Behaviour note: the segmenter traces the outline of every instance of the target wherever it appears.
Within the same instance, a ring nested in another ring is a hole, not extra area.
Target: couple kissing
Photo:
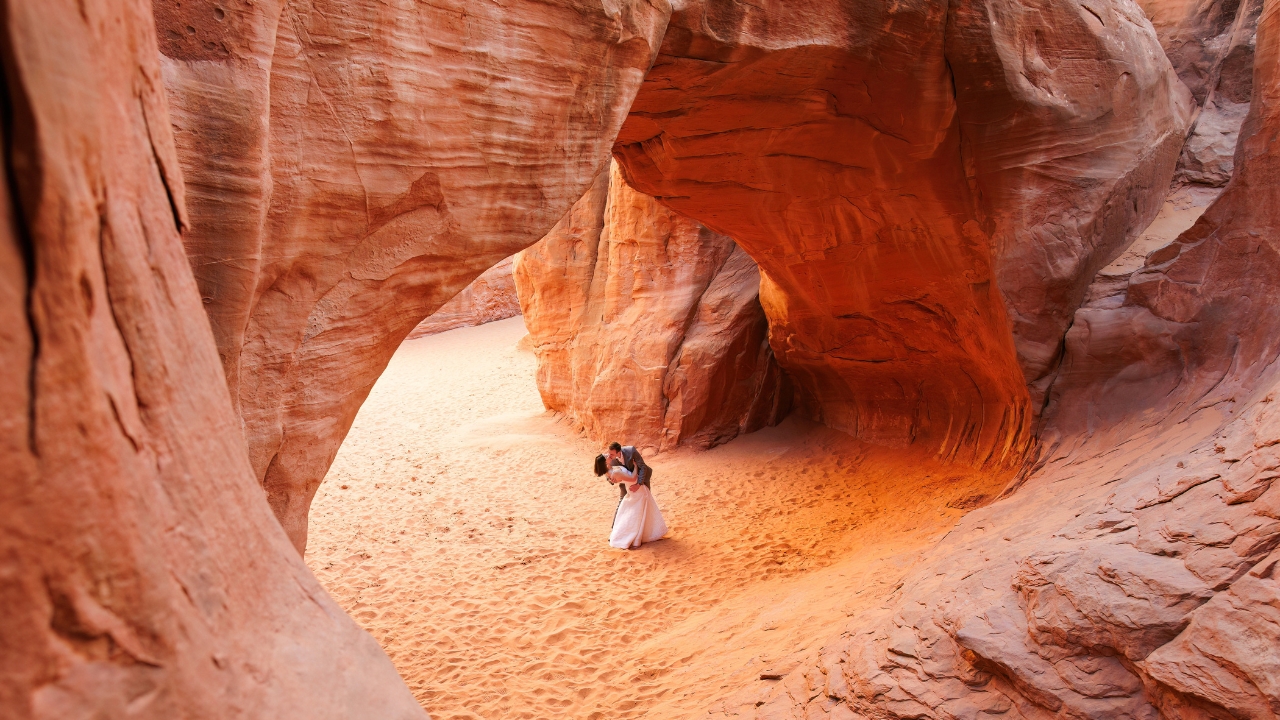
[[[652,469],[644,461],[642,456],[634,446],[623,446],[613,441],[605,452],[596,457],[594,469],[597,477],[604,476],[610,483],[620,485],[620,500],[615,514],[609,542],[612,547],[623,549],[638,548],[641,544],[661,539],[668,530],[651,490]]]

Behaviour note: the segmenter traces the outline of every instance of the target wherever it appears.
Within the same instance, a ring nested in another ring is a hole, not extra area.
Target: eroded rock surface
[[[7,3],[0,24],[4,40],[6,173],[0,176],[0,416],[0,601],[0,714],[7,718],[426,718],[379,647],[321,589],[273,518],[248,460],[219,359],[179,232],[189,223],[161,77],[150,5],[142,0],[45,0]]]
[[[559,2],[391,4],[369,0],[304,0],[285,3],[266,1],[253,4],[157,3],[156,21],[166,59],[165,83],[174,101],[179,157],[196,190],[191,231],[185,237],[248,443],[251,462],[281,523],[300,550],[305,545],[307,508],[360,404],[395,349],[414,327],[491,266],[544,235],[582,193],[603,164],[662,33],[668,8],[637,1],[593,6]]]
[[[1231,178],[1235,145],[1250,99],[1257,20],[1263,0],[1139,0],[1154,26],[1161,43],[1179,76],[1191,91],[1200,109],[1179,161],[1176,182],[1221,187]]]
[[[1221,196],[1174,242],[1151,252],[1118,293],[1078,312],[1069,334],[1062,374],[1051,390],[1044,465],[1008,498],[968,515],[880,611],[857,618],[847,633],[778,684],[753,688],[719,708],[725,714],[762,717],[958,717],[1012,713],[1024,717],[1273,718],[1280,714],[1276,686],[1280,657],[1280,585],[1275,581],[1276,548],[1280,543],[1280,406],[1276,402],[1280,381],[1280,319],[1265,310],[1278,301],[1280,264],[1280,151],[1280,3],[1269,3],[1259,24],[1255,89],[1233,179]]]
[[[797,383],[808,412],[828,425],[876,442],[927,447],[940,457],[996,466],[1017,467],[1030,443],[1029,426],[1046,378],[1058,360],[1064,332],[1095,271],[1114,258],[1158,212],[1188,124],[1191,102],[1137,8],[1121,1],[1084,6],[1049,2],[847,4],[816,1],[801,3],[692,3],[678,9],[615,150],[635,188],[737,240],[759,264],[773,350]]]
[[[681,445],[706,448],[779,421],[789,409],[789,389],[768,345],[766,321],[758,299],[760,278],[755,263],[730,239],[674,212],[628,186],[615,164],[546,238],[518,255],[516,274],[521,304],[539,363],[537,379],[545,407],[565,414],[591,438],[665,450]]]
[[[503,260],[482,274],[449,301],[417,325],[407,338],[412,339],[463,327],[469,327],[507,318],[520,314],[520,308],[513,273],[514,256]]]
[[[1196,102],[1202,106],[1220,94],[1233,102],[1247,102],[1254,61],[1254,37],[1264,0],[1137,0],[1150,21],[1175,70],[1191,92]]]

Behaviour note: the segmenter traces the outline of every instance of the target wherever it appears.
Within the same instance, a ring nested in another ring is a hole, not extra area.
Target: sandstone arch
[[[665,26],[666,9],[641,2],[614,4],[524,2],[508,7],[461,2],[400,7],[379,2],[320,0],[223,5],[194,1],[177,6],[155,0],[167,88],[173,98],[178,153],[193,189],[193,227],[184,235],[244,429],[251,462],[279,519],[299,550],[305,547],[307,511],[314,493],[370,387],[404,336],[486,269],[541,237],[581,195],[603,162]]]
[[[711,2],[686,5],[674,14],[659,55],[614,149],[636,188],[738,240],[761,265],[764,303],[778,360],[797,380],[812,413],[829,425],[878,442],[926,444],[942,457],[1017,467],[1030,443],[1030,423],[1061,348],[1061,337],[1094,272],[1116,255],[1159,209],[1188,121],[1189,99],[1136,8],[1124,3],[1104,3],[1100,12],[1062,3],[906,3],[852,7],[833,2],[737,4]]]
[[[615,152],[636,187],[735,239],[760,263],[774,352],[798,383],[802,405],[827,424],[878,442],[927,446],[939,456],[1010,469],[1020,466],[1069,319],[1091,276],[1153,215],[1185,129],[1187,100],[1157,45],[1128,5],[1111,6],[1102,22],[1083,10],[987,3],[941,8],[925,3],[846,11],[840,2],[776,3],[745,9],[720,1],[680,6],[667,27],[665,11],[641,5],[565,21],[516,10],[455,15],[443,9],[385,17],[375,5],[358,5],[342,19],[313,3],[262,4],[220,20],[198,3],[158,15],[184,161],[211,199],[233,185],[244,210],[197,226],[187,238],[244,424],[252,462],[290,536],[303,547],[308,502],[363,397],[400,337],[491,263],[536,239],[587,185],[620,126]],[[551,28],[579,33],[573,57],[550,60],[531,51]],[[546,83],[505,82],[480,69],[495,52],[507,59],[504,77],[548,77]],[[208,163],[211,138],[240,142],[234,161]],[[624,125],[621,114],[658,48],[664,47]],[[520,108],[542,106],[559,120],[534,124]],[[504,43],[468,47],[481,26]],[[227,98],[231,115],[205,112],[212,99]],[[454,67],[458,74],[415,74],[416,67]],[[338,68],[370,68],[366,78],[334,74]],[[478,85],[449,79],[469,73],[491,78]],[[1063,55],[1075,58],[1059,71],[1044,62]],[[1070,79],[1100,74],[1104,81],[1090,86]],[[1053,34],[1032,30],[1052,16]],[[480,133],[459,138],[457,121]],[[269,65],[259,41],[273,38]],[[434,108],[424,127],[413,114]],[[384,29],[366,38],[358,27]],[[1085,163],[1096,177],[1077,177]]]
[[[827,648],[743,715],[774,718],[865,713],[886,717],[951,717],[1011,711],[1032,717],[1103,713],[1129,717],[1272,717],[1277,638],[1275,548],[1280,536],[1280,487],[1274,483],[1280,420],[1275,411],[1278,348],[1274,315],[1255,311],[1274,296],[1279,231],[1269,198],[1276,192],[1277,58],[1280,43],[1280,5],[1268,3],[1259,20],[1253,100],[1242,134],[1233,181],[1199,221],[1126,277],[1100,276],[1068,332],[1063,370],[1047,407],[1043,464],[1011,498],[965,517],[932,559],[911,575],[900,600],[859,619],[856,630]]]

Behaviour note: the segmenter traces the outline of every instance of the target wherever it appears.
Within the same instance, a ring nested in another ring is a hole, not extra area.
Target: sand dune
[[[747,702],[806,653],[840,633],[852,614],[883,601],[922,550],[938,540],[962,513],[999,490],[1000,480],[942,468],[898,452],[856,444],[843,435],[795,419],[705,453],[676,452],[654,457],[654,493],[672,530],[666,539],[629,552],[606,545],[617,491],[589,471],[596,448],[543,410],[533,380],[535,359],[516,347],[525,330],[519,317],[405,342],[365,403],[314,502],[307,562],[338,602],[380,641],[418,698],[435,718],[685,718]]]

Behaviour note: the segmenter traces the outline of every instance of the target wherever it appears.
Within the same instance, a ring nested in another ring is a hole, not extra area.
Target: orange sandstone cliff
[[[779,421],[790,408],[788,389],[767,342],[767,324],[758,300],[759,274],[755,263],[730,239],[674,212],[628,187],[615,164],[544,239],[518,256],[516,277],[525,319],[538,360],[538,385],[546,408],[567,414],[577,426],[602,444],[615,440],[647,449],[667,450],[682,445],[706,448]]]
[[[1041,407],[1044,382],[1060,358],[1063,334],[1093,275],[1157,214],[1182,144],[1192,102],[1137,8],[1124,2],[1077,4],[1000,2],[856,4],[812,1],[756,4],[691,3],[675,12],[654,67],[647,76],[614,150],[635,188],[735,239],[761,265],[761,295],[777,360],[796,382],[802,404],[815,419],[869,441],[927,448],[940,458],[1016,468],[1031,445],[1031,421]]]
[[[1046,410],[1045,449],[1040,468],[999,502],[965,516],[882,609],[854,618],[847,632],[779,684],[744,691],[717,710],[738,717],[963,717],[1014,712],[1023,717],[1273,718],[1280,714],[1280,574],[1280,485],[1276,485],[1280,423],[1276,402],[1280,349],[1274,312],[1280,269],[1280,220],[1275,211],[1280,175],[1280,4],[1268,3],[1259,24],[1251,110],[1243,127],[1233,181],[1196,224],[1167,246],[1155,250],[1116,289],[1114,276],[1103,276],[1069,331],[1063,367]]]

